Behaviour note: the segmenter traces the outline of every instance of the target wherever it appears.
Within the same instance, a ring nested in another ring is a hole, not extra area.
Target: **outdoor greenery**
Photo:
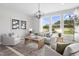
[[[49,29],[49,24],[48,26],[47,24],[42,27],[45,29]]]
[[[64,28],[64,34],[73,34],[74,32],[73,33],[73,28]]]
[[[64,34],[73,34],[73,30],[74,26],[72,25],[74,25],[73,21],[74,22],[73,20],[64,20]],[[52,32],[56,32],[55,29],[58,28],[56,29],[60,28],[60,21],[58,21],[52,25]],[[48,26],[47,24],[43,26],[43,29],[47,29],[48,31],[49,27],[49,24]]]

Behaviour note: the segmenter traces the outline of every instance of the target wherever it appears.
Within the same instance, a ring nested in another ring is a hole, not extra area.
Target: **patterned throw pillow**
[[[13,34],[14,36],[14,33],[10,33],[8,34],[11,38]]]

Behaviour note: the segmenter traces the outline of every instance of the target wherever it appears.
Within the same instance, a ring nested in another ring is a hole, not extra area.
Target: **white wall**
[[[0,6],[0,35],[4,33],[8,33],[13,32],[19,35],[20,36],[21,36],[27,32],[29,27],[30,27],[30,20],[28,16],[27,18],[27,16],[23,14],[10,9],[6,8]],[[27,21],[27,22],[26,26],[27,24],[26,28],[28,29],[23,30],[25,29],[14,29],[13,31],[11,24],[12,26],[12,19],[23,20]]]
[[[32,17],[31,22],[31,27],[33,30],[33,32],[38,33],[40,32],[40,20],[36,19],[37,18]]]

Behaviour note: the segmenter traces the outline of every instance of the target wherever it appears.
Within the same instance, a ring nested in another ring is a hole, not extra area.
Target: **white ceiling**
[[[18,11],[28,15],[33,15],[36,11],[37,13],[38,7],[38,3],[1,3],[0,6],[9,8],[10,9]],[[78,7],[79,5],[78,3],[41,3],[40,6],[40,10],[45,14],[50,13],[53,12],[51,13],[58,11],[69,9],[76,7]]]

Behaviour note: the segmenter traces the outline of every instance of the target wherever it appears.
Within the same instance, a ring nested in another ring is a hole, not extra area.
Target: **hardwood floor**
[[[21,56],[22,55],[22,56],[42,56],[42,53],[41,52],[42,52],[42,49],[37,49],[37,48],[29,48],[28,46],[24,44],[24,42],[23,41],[22,42],[14,46],[8,46],[7,47],[3,45],[0,45],[0,56]],[[18,53],[21,54],[21,55],[18,55]],[[11,48],[10,50],[9,48]],[[6,48],[9,47],[9,48]],[[14,50],[14,51],[11,51]],[[17,52],[19,52],[17,53]],[[16,52],[15,51],[16,51]]]
[[[0,56],[17,56],[17,54],[16,54],[7,48],[3,45],[0,45]]]

